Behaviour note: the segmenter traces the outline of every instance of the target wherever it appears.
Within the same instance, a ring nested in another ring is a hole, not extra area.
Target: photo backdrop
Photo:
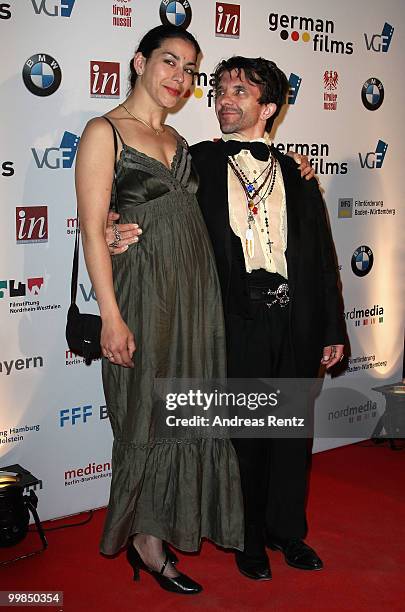
[[[215,116],[210,74],[218,61],[231,55],[260,56],[275,60],[286,73],[291,85],[287,104],[273,136],[278,148],[307,154],[315,168],[324,194],[337,252],[351,353],[345,374],[325,381],[325,390],[317,403],[315,452],[370,436],[384,407],[383,397],[372,388],[401,379],[403,352],[403,200],[404,93],[401,80],[405,24],[403,0],[388,0],[384,4],[365,0],[326,3],[322,1],[241,0],[234,4],[205,0],[180,1],[136,0],[12,0],[0,3],[2,59],[0,82],[2,109],[0,149],[3,230],[0,281],[0,370],[2,387],[0,415],[0,466],[19,463],[39,478],[40,517],[44,520],[106,505],[111,473],[111,432],[105,409],[99,361],[89,366],[68,350],[64,335],[76,221],[74,162],[79,138],[88,119],[104,113],[126,97],[128,63],[141,36],[149,29],[165,21],[188,28],[198,39],[204,52],[192,93],[167,120],[191,143],[220,136]],[[97,312],[94,293],[81,260],[79,275],[78,305],[82,310]],[[336,400],[336,390],[347,389],[348,401]],[[342,423],[351,435],[341,439]]]

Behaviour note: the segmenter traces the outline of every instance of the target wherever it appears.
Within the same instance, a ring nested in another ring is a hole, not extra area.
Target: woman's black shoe
[[[127,549],[127,559],[134,571],[133,579],[137,582],[140,578],[139,570],[141,569],[147,572],[155,578],[155,579],[162,588],[168,591],[181,594],[196,594],[202,591],[202,586],[184,574],[179,572],[179,575],[173,578],[163,575],[165,568],[170,561],[167,552],[166,557],[161,569],[160,572],[150,569],[143,561],[138,552],[132,544],[130,544]]]

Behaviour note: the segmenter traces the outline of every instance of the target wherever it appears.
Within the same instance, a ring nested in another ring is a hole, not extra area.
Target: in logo
[[[353,198],[339,198],[338,201],[338,218],[352,218],[353,204]]]
[[[51,17],[55,17],[59,16],[64,17],[70,17],[76,0],[59,0],[58,2],[47,0],[31,0],[34,10],[37,15],[43,13]]]
[[[361,92],[361,98],[364,105],[367,109],[373,111],[378,109],[382,105],[384,98],[384,88],[382,82],[378,79],[374,77],[371,77],[363,84]]]
[[[167,0],[163,0],[160,5],[160,18],[163,25],[171,25],[180,26],[187,29],[191,22],[192,14],[190,3],[186,0],[175,1]]]
[[[233,38],[239,38],[240,34],[240,5],[216,2],[215,29],[215,35],[218,36]]]
[[[289,104],[295,104],[298,93],[301,85],[302,79],[302,78],[297,75],[293,73],[291,73],[289,79],[288,105]]]
[[[25,206],[25,207],[16,207],[16,240],[17,244],[48,242],[48,215],[47,206]]]
[[[72,133],[65,131],[62,137],[61,142],[59,147],[54,147],[46,148],[42,154],[38,152],[35,148],[31,148],[35,162],[38,168],[42,169],[45,165],[49,169],[70,168],[72,167],[76,153],[80,137]]]
[[[368,51],[379,52],[388,52],[390,46],[394,31],[394,27],[389,24],[385,21],[381,34],[373,34],[370,38],[365,32],[364,35],[366,47]]]
[[[337,89],[339,77],[337,71],[329,70],[325,71],[323,76],[324,86],[324,104],[323,106],[324,110],[337,110],[337,93],[334,93]]]
[[[11,12],[10,7],[11,7],[10,3],[0,3],[0,19],[2,19],[7,20],[11,18]]]
[[[351,262],[351,266],[353,273],[357,276],[362,277],[366,275],[371,271],[373,264],[374,259],[372,250],[368,246],[362,245],[355,250],[352,256]]]
[[[361,168],[376,169],[382,168],[388,146],[388,144],[381,140],[378,140],[377,146],[375,152],[369,152],[364,156],[359,152],[359,159]]]
[[[33,55],[25,62],[22,73],[24,82],[27,88],[32,94],[43,97],[51,95],[56,92],[60,85],[62,77],[62,73],[59,65],[55,59],[49,55],[41,53]]]
[[[90,96],[93,98],[120,98],[120,66],[119,62],[108,62],[90,61]]]
[[[34,278],[28,278],[26,282],[18,282],[14,279],[6,280],[0,280],[0,298],[5,298],[5,291],[8,287],[9,296],[10,298],[23,297],[27,296],[27,288],[29,293],[33,296],[38,295],[44,283],[43,277],[38,277]]]

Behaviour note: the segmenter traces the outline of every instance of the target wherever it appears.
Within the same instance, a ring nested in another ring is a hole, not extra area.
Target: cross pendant
[[[269,252],[272,253],[272,246],[273,242],[269,240],[267,241],[268,249],[269,247]]]

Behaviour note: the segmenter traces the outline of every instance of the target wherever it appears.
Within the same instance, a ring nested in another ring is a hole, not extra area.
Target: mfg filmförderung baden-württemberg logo
[[[351,267],[354,274],[359,277],[363,277],[368,274],[371,270],[373,266],[374,258],[371,248],[365,245],[362,245],[355,250],[352,256],[351,261]]]
[[[42,13],[50,17],[55,17],[59,16],[64,17],[70,17],[76,0],[31,0],[34,11],[38,15]]]
[[[24,65],[22,74],[24,83],[28,90],[33,94],[42,97],[49,96],[56,92],[60,85],[62,77],[61,69],[57,61],[51,56],[43,53],[33,55],[27,59]]]
[[[338,218],[352,218],[354,210],[354,217],[367,218],[372,217],[378,219],[385,216],[396,216],[396,209],[385,206],[384,200],[362,199],[350,197],[338,198]]]
[[[312,47],[313,51],[319,52],[349,54],[353,54],[353,42],[348,42],[332,39],[330,35],[333,35],[335,30],[335,23],[331,20],[282,14],[274,13],[270,13],[268,19],[270,31],[275,32],[280,29],[280,38],[285,41],[290,39],[294,42],[312,43]]]
[[[364,34],[366,49],[369,51],[385,53],[388,52],[392,39],[394,31],[394,27],[389,24],[385,21],[381,34],[375,34],[369,35],[365,33]]]
[[[373,111],[378,109],[382,105],[384,98],[384,89],[383,85],[381,81],[375,77],[371,77],[365,81],[362,87],[361,94],[361,98],[364,105],[366,109]]]
[[[374,169],[381,169],[383,165],[386,153],[388,146],[388,144],[379,139],[375,151],[368,152],[363,156],[359,151],[359,159],[361,168]]]
[[[192,16],[192,12],[190,4],[187,0],[176,1],[168,0],[163,0],[160,5],[160,18],[163,25],[173,25],[182,27],[186,30],[190,24]]]

